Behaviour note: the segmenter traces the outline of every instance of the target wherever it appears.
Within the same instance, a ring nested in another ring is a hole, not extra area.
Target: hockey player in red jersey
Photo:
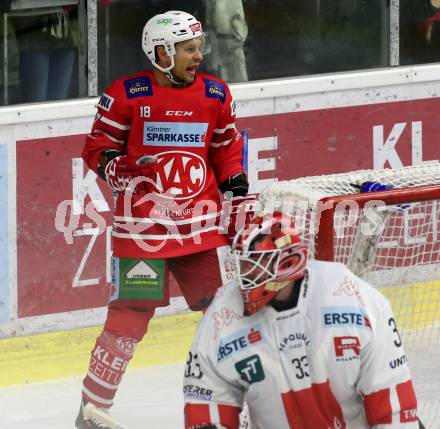
[[[226,244],[225,236],[219,232],[220,192],[245,197],[249,185],[242,164],[242,138],[235,126],[235,106],[227,84],[218,78],[197,71],[207,47],[201,23],[186,12],[170,11],[153,17],[146,23],[142,36],[142,46],[153,67],[153,71],[144,71],[116,80],[105,90],[97,106],[97,112],[91,133],[87,138],[82,156],[88,166],[104,179],[117,195],[112,235],[113,254],[112,263],[112,294],[103,331],[97,340],[83,385],[81,408],[76,423],[76,428],[123,428],[109,413],[120,381],[138,343],[143,337],[156,307],[168,305],[169,293],[167,288],[168,272],[172,272],[191,309],[204,310],[222,282],[216,249]]]
[[[185,372],[185,429],[238,429],[240,412],[245,398],[248,405],[251,428],[268,429],[423,429],[417,415],[417,403],[403,347],[389,303],[379,292],[349,271],[342,263],[307,261],[307,248],[301,241],[291,219],[279,212],[257,217],[236,237],[232,247],[238,268],[238,282],[233,280],[220,290],[200,323],[190,351]]]

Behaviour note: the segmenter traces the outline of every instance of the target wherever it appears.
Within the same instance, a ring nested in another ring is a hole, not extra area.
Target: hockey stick
[[[245,129],[241,133],[243,140],[242,159],[242,166],[246,173],[248,173],[248,142],[249,138],[248,133]]]

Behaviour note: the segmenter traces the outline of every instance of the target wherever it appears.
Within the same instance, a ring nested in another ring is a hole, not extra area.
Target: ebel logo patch
[[[97,107],[99,107],[106,111],[110,111],[112,105],[115,99],[107,94],[103,93],[97,105]]]
[[[354,326],[363,328],[367,328],[371,329],[371,325],[370,321],[360,308],[352,306],[335,306],[331,307],[325,307],[321,308],[322,321],[324,327],[349,326]]]
[[[124,85],[126,93],[128,99],[144,96],[149,96],[153,95],[151,80],[147,77],[140,77],[136,78],[130,79],[124,81]]]
[[[261,329],[260,323],[251,327],[243,329],[229,336],[222,338],[219,345],[217,356],[217,361],[219,362],[223,361],[234,354],[251,346],[254,344],[258,343],[262,340]]]
[[[158,169],[156,181],[156,187],[163,197],[167,198],[171,198],[175,200],[192,198],[199,194],[204,188],[206,182],[207,172],[206,164],[203,158],[191,152],[179,151],[170,151],[156,154]]]
[[[205,93],[206,97],[211,98],[216,98],[220,100],[222,104],[224,104],[226,97],[226,89],[223,84],[214,80],[203,78],[203,80],[205,84]]]
[[[242,380],[246,381],[250,384],[263,381],[265,378],[265,374],[261,362],[259,355],[254,355],[250,357],[240,361],[235,364],[235,368],[240,375]]]
[[[147,146],[159,146],[184,147],[204,147],[208,125],[207,123],[179,122],[145,122],[144,125],[143,144]]]

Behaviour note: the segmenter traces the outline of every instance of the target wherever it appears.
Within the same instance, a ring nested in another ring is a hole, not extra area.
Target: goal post
[[[373,202],[382,202],[386,212],[386,206],[406,205],[418,202],[440,200],[440,185],[431,185],[408,188],[379,191],[372,193],[362,193],[325,197],[319,200],[321,208],[317,214],[318,218],[316,222],[318,230],[315,240],[315,258],[319,260],[330,261],[335,261],[334,236],[335,212],[340,204],[345,204],[350,201],[354,201],[360,210],[364,209],[366,205],[370,204],[370,208],[374,208]]]
[[[280,210],[292,216],[304,243],[308,246],[310,258],[344,263],[357,275],[376,287],[390,300],[400,331],[413,377],[419,404],[419,414],[426,427],[436,427],[440,419],[440,190],[440,165],[423,165],[398,169],[363,170],[331,175],[306,177],[288,181],[277,182],[265,189],[260,196],[261,211],[268,213]],[[390,188],[374,192],[358,192],[364,182],[371,182],[386,185],[378,188]]]

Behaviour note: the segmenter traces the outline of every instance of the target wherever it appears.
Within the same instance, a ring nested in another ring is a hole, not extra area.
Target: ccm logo
[[[192,116],[193,112],[194,111],[178,111],[168,110],[170,111],[166,111],[165,115],[168,116]]]

